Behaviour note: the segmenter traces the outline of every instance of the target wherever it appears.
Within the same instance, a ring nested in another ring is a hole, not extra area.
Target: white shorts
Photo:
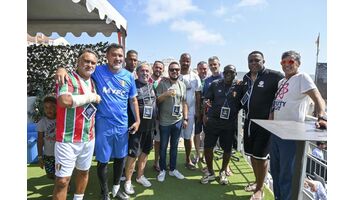
[[[79,170],[84,171],[89,170],[91,165],[95,144],[95,139],[88,142],[78,143],[69,143],[55,142],[55,175],[59,177],[71,177],[74,167]]]
[[[154,133],[153,140],[154,138],[154,141],[160,142],[160,133],[159,124],[159,120],[154,121],[156,122],[155,125],[156,129]]]
[[[188,116],[188,124],[186,128],[181,128],[181,137],[187,140],[191,139],[192,135],[193,132],[194,134],[195,122],[195,118],[193,114],[192,116]]]

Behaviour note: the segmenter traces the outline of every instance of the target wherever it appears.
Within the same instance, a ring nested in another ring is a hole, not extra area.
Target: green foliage
[[[54,77],[57,67],[64,67],[68,70],[72,71],[76,66],[77,57],[82,50],[86,48],[90,48],[94,50],[99,56],[98,61],[98,66],[106,62],[105,51],[108,45],[108,42],[102,43],[103,42],[95,44],[82,44],[59,46],[31,45],[27,47],[27,96],[37,96],[36,101],[34,106],[34,110],[29,112],[34,122],[37,122],[43,114],[43,109],[42,102],[44,96],[55,93],[55,82]]]

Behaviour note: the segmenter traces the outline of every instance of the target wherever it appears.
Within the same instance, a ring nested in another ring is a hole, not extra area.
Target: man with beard
[[[125,61],[125,69],[135,74],[135,78],[136,76],[135,70],[138,64],[138,52],[134,50],[129,50],[128,52],[127,50]]]
[[[188,123],[187,127],[181,131],[181,135],[184,139],[185,155],[185,168],[192,170],[196,169],[195,165],[192,162],[190,157],[192,146],[192,139],[191,139],[195,124],[195,116],[198,121],[201,119],[199,110],[201,102],[201,92],[202,88],[200,79],[197,74],[190,70],[191,58],[190,54],[184,52],[180,57],[181,72],[180,79],[185,84],[186,88],[186,100],[188,107],[188,118],[187,116]]]
[[[177,161],[177,151],[181,128],[186,128],[188,121],[187,115],[186,90],[185,84],[179,80],[178,80],[180,72],[180,65],[174,61],[170,63],[168,68],[169,72],[169,79],[162,79],[157,88],[157,98],[159,110],[159,114],[160,120],[159,119],[160,139],[160,161],[159,159],[160,170],[159,174],[157,178],[159,182],[163,182],[165,180],[166,170],[166,154],[169,140],[170,138],[170,168],[169,175],[174,176],[179,179],[184,179],[184,176],[176,169]]]
[[[144,63],[135,68],[138,76],[135,82],[136,83],[138,95],[137,96],[139,106],[140,116],[140,120],[141,122],[138,131],[134,134],[129,134],[129,146],[128,144],[129,151],[126,162],[126,181],[124,185],[125,191],[128,194],[134,194],[135,192],[132,185],[131,180],[137,157],[138,157],[137,166],[138,169],[136,181],[141,184],[145,187],[150,187],[151,185],[150,181],[143,175],[148,156],[152,148],[153,144],[153,131],[155,128],[155,120],[157,115],[156,110],[156,99],[155,94],[152,83],[149,83],[150,78],[150,68],[148,64]]]
[[[215,174],[213,168],[213,151],[218,139],[223,152],[223,160],[221,169],[219,173],[220,181],[222,185],[228,184],[228,180],[226,174],[226,170],[231,156],[233,140],[235,135],[237,115],[240,108],[240,98],[241,86],[234,81],[235,76],[237,75],[235,66],[231,65],[227,65],[223,70],[224,79],[213,81],[208,90],[204,98],[211,104],[207,114],[207,120],[205,132],[204,147],[204,151],[208,170],[202,178],[200,183],[206,184],[210,181],[215,180]]]
[[[104,200],[110,199],[109,195],[107,175],[108,171],[107,166],[111,156],[114,159],[113,170],[113,186],[112,193],[113,197],[118,196],[122,199],[129,199],[128,195],[120,191],[120,179],[123,172],[124,160],[128,153],[128,133],[134,134],[138,130],[140,122],[138,103],[136,98],[137,94],[134,76],[130,72],[123,68],[124,53],[123,46],[114,43],[109,45],[106,51],[106,56],[108,63],[104,65],[98,66],[92,76],[96,84],[98,93],[102,99],[97,109],[95,129],[96,131],[96,139],[95,144],[96,160],[98,161],[97,172],[99,179],[101,191]],[[132,125],[128,127],[128,122],[127,109],[129,100],[135,121]],[[57,70],[58,81],[62,83],[67,75],[66,70],[62,68]]]
[[[154,132],[154,155],[155,157],[153,167],[157,172],[160,172],[159,163],[159,158],[160,144],[160,140],[159,121],[157,117],[156,122],[156,128]],[[156,60],[158,61],[155,61],[152,68],[153,72],[152,76],[151,77],[153,81],[153,88],[156,92],[156,89],[162,78],[162,75],[164,71],[164,64],[162,61]]]

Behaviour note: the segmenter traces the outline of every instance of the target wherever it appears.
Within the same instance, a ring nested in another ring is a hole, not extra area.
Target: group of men
[[[137,158],[137,175],[136,182],[150,188],[151,182],[143,175],[148,156],[153,147],[154,139],[155,157],[154,167],[158,172],[157,180],[162,183],[165,179],[166,171],[169,170],[169,175],[184,180],[184,175],[177,170],[177,150],[180,136],[184,139],[185,155],[185,167],[194,170],[198,161],[206,160],[207,169],[200,182],[204,184],[216,179],[213,168],[213,150],[218,140],[223,152],[223,161],[219,176],[220,184],[228,184],[228,167],[237,125],[237,116],[240,109],[244,109],[246,113],[244,129],[244,142],[246,154],[250,156],[256,180],[255,184],[247,185],[246,190],[252,192],[251,200],[263,199],[263,183],[266,176],[271,143],[275,142],[271,158],[271,172],[274,178],[275,199],[288,199],[291,192],[289,183],[292,178],[294,154],[280,138],[275,137],[270,141],[271,134],[252,122],[251,119],[273,119],[281,120],[288,116],[283,110],[294,109],[305,103],[307,95],[311,97],[316,106],[319,119],[318,127],[326,127],[324,104],[316,87],[303,73],[299,73],[300,57],[298,53],[291,51],[282,56],[281,64],[286,76],[286,80],[281,73],[264,68],[264,55],[258,51],[251,52],[248,56],[248,61],[250,72],[243,77],[243,81],[236,81],[237,70],[234,65],[227,65],[220,73],[220,62],[218,57],[213,56],[208,59],[208,63],[202,61],[197,64],[198,75],[191,68],[191,55],[187,53],[181,54],[179,62],[172,61],[168,67],[168,77],[162,77],[165,65],[160,61],[156,61],[151,68],[147,63],[138,64],[138,53],[133,50],[128,51],[124,60],[124,47],[113,43],[106,50],[107,64],[96,67],[98,57],[92,50],[86,49],[79,55],[77,71],[68,73],[62,68],[57,70],[58,83],[57,128],[55,149],[56,177],[53,199],[66,199],[66,193],[72,172],[76,168],[76,185],[74,200],[83,199],[94,149],[97,162],[97,171],[103,200],[110,199],[108,185],[108,162],[113,158],[113,179],[112,196],[128,200],[130,194],[135,194],[131,180]],[[201,131],[205,133],[203,157],[200,151]],[[283,91],[281,98],[280,88],[288,87],[294,94],[290,97]],[[303,111],[298,108],[297,121],[304,121]],[[126,178],[123,191],[119,186],[123,172]],[[166,156],[169,140],[170,146],[169,166],[167,166]],[[195,158],[191,160],[192,142],[193,140],[196,152]],[[286,101],[283,107],[276,107],[276,101]],[[299,75],[303,76],[295,81],[288,80]],[[292,98],[297,98],[299,102],[293,103]],[[212,76],[207,76],[208,67]],[[288,166],[284,165],[287,158]],[[300,91],[295,91],[291,86]],[[300,88],[295,84],[301,84]]]

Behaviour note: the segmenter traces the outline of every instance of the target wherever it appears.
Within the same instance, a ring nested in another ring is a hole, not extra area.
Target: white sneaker
[[[141,184],[145,187],[150,187],[152,185],[150,181],[143,175],[138,179],[136,179],[137,182]]]
[[[228,181],[225,171],[222,171],[222,173],[221,171],[219,175],[220,179],[220,183],[221,185],[225,185],[228,184],[229,181]]]
[[[125,192],[130,195],[135,193],[135,192],[131,183],[131,181],[126,181],[124,185]]]
[[[120,185],[113,185],[112,192],[112,196],[115,197],[116,197],[118,192],[120,188]]]
[[[159,182],[163,182],[165,179],[166,172],[167,171],[164,170],[160,171],[158,176],[157,177],[157,178]]]
[[[175,169],[176,170],[170,171],[169,170],[169,175],[172,176],[174,176],[179,179],[184,179],[184,177],[179,171]]]

